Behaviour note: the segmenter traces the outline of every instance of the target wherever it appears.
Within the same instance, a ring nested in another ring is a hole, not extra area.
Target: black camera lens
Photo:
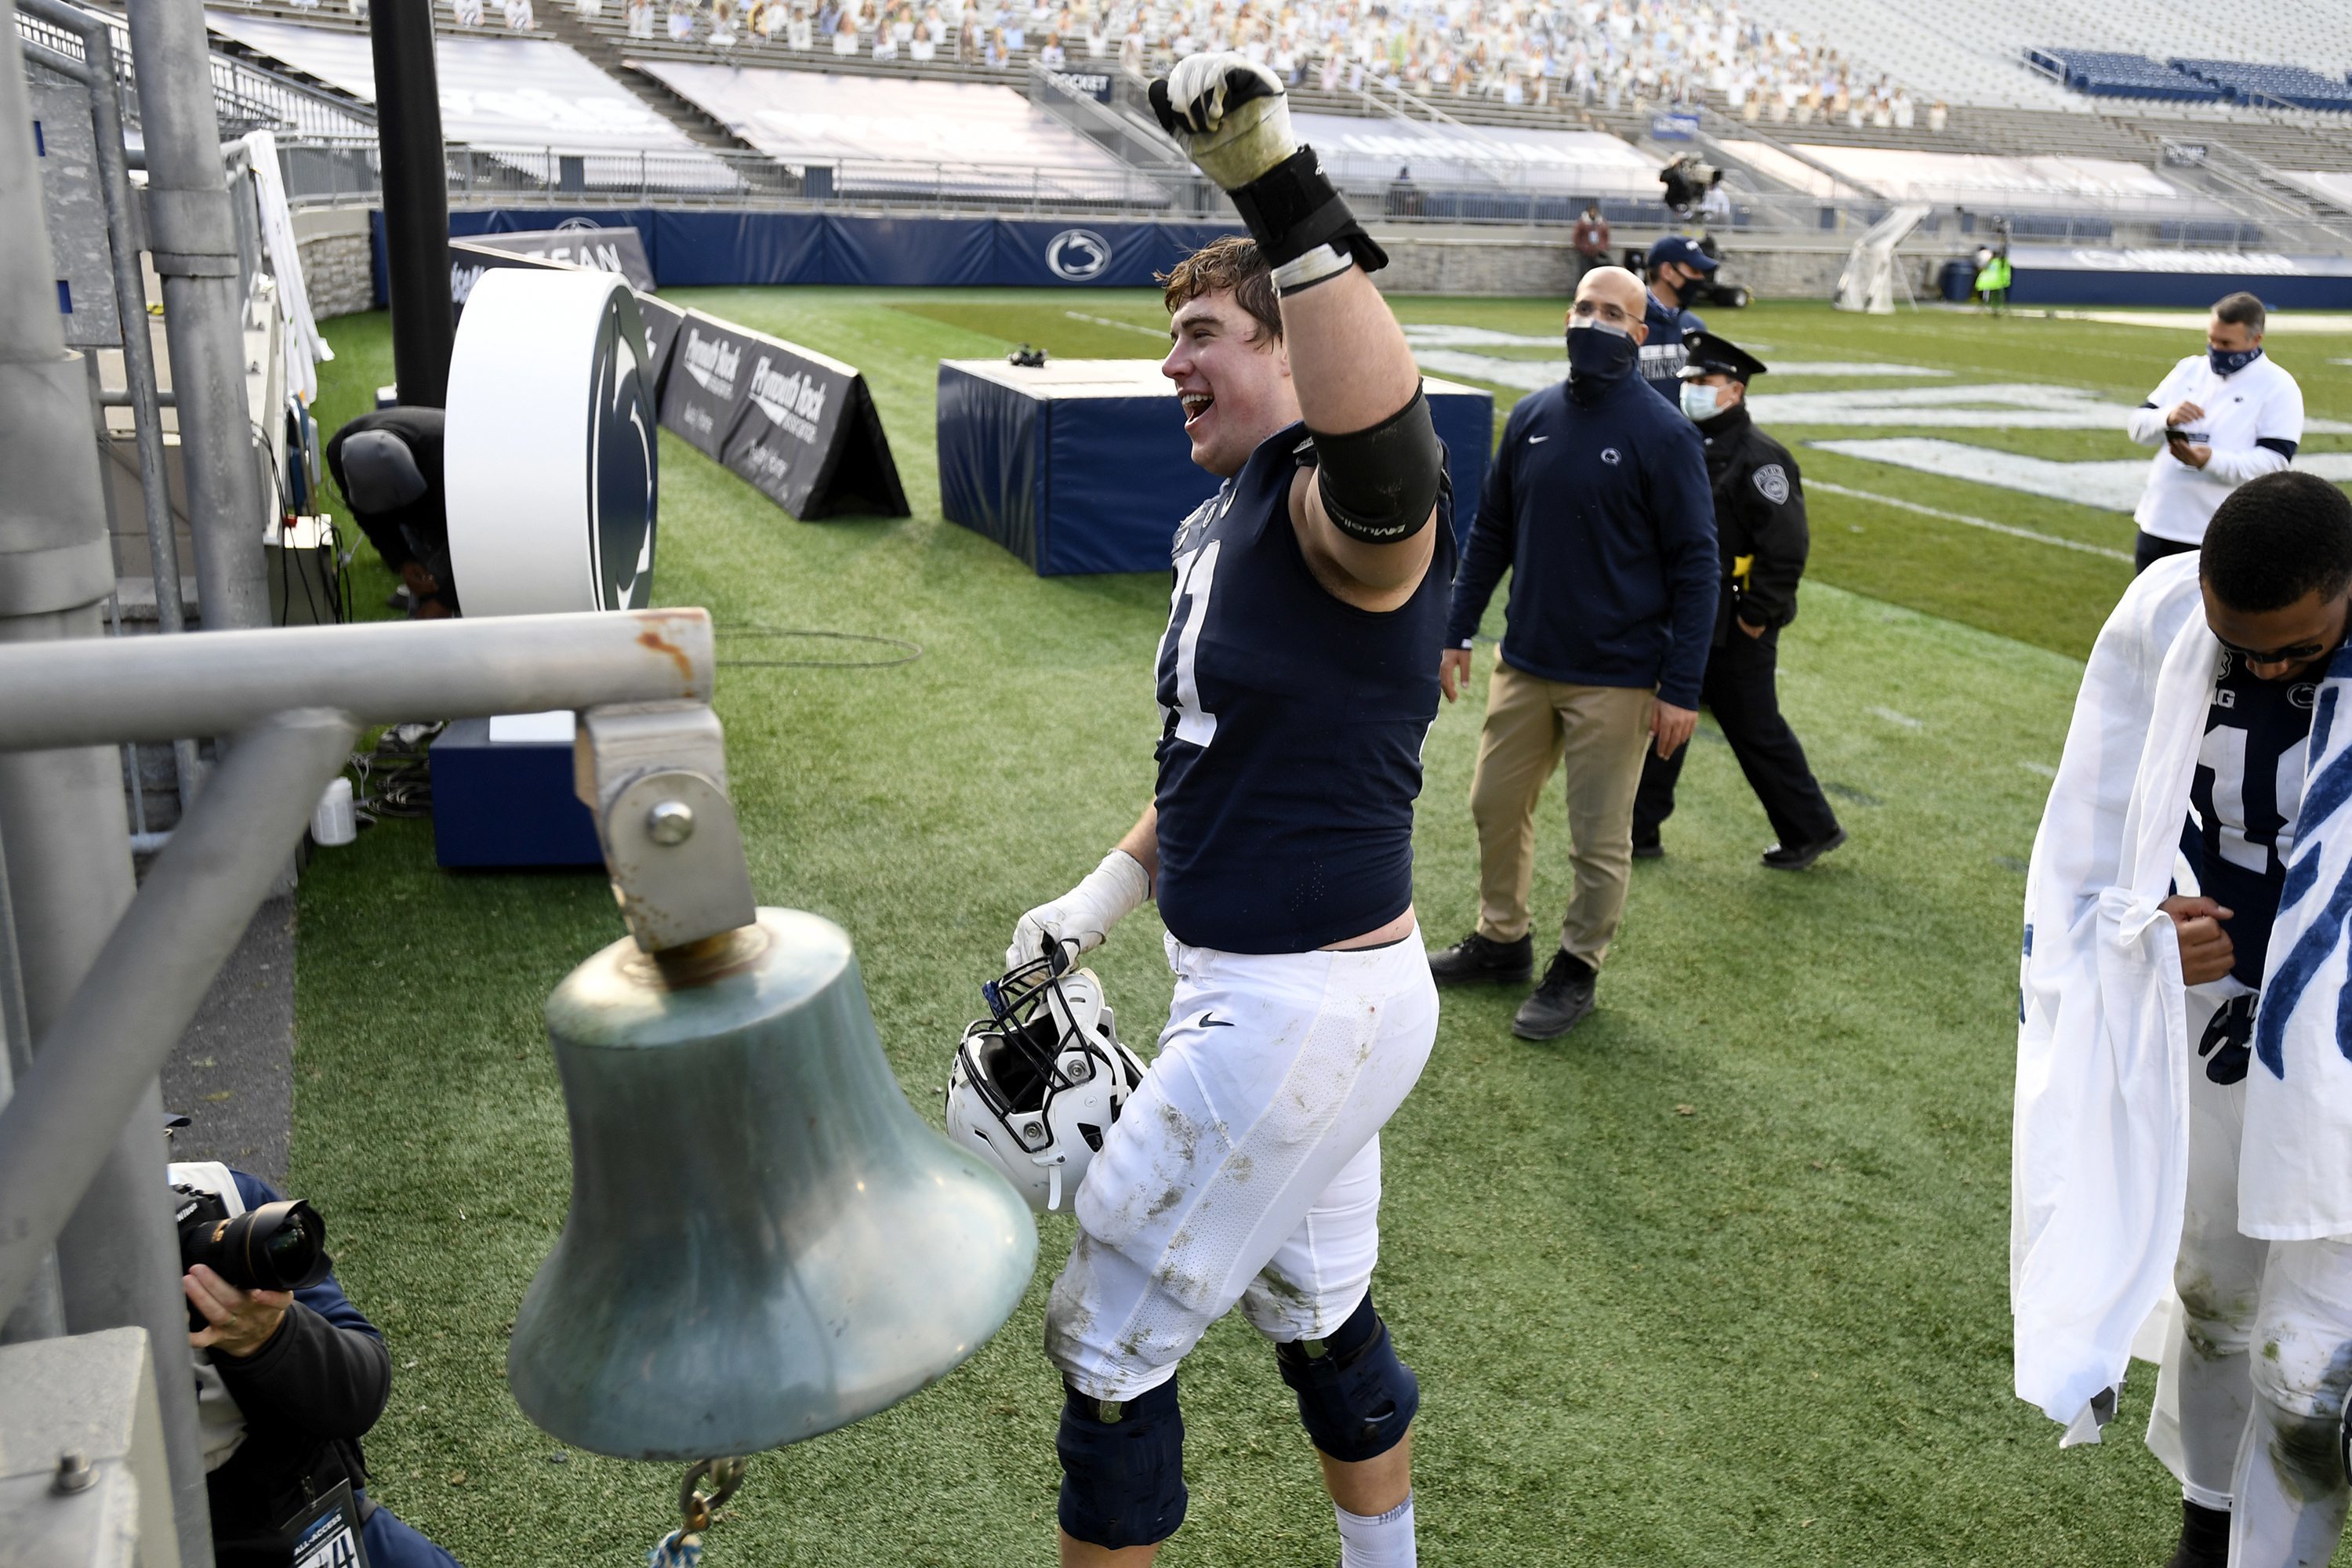
[[[236,1216],[182,1226],[184,1268],[203,1262],[228,1284],[241,1289],[297,1290],[322,1281],[331,1270],[332,1261],[325,1248],[326,1229],[322,1217],[304,1200],[274,1202]]]

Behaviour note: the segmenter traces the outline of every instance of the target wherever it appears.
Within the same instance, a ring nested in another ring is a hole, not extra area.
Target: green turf
[[[2054,1427],[2009,1394],[2006,1176],[2021,874],[2088,636],[2125,577],[2114,563],[1826,495],[1813,502],[1817,565],[1784,647],[1783,698],[1855,842],[1803,878],[1754,865],[1768,831],[1717,735],[1703,729],[1663,862],[1642,865],[1597,1016],[1562,1043],[1532,1047],[1507,1037],[1511,994],[1449,994],[1432,1068],[1388,1133],[1381,1300],[1426,1388],[1416,1468],[1424,1561],[1441,1564],[2095,1564],[2156,1562],[2168,1547],[2178,1492],[2136,1440],[2148,1390],[2142,1368],[2108,1445],[2060,1455]],[[665,435],[660,601],[709,605],[723,624],[877,633],[921,643],[925,657],[899,669],[724,669],[719,689],[735,794],[761,898],[826,913],[856,939],[884,1042],[912,1100],[930,1118],[953,1042],[1020,910],[1070,885],[1131,820],[1151,787],[1151,656],[1166,602],[1160,576],[1045,580],[940,516],[930,430],[935,362],[1033,341],[1061,353],[1149,354],[1157,303],[1146,295],[684,290],[683,299],[860,364],[875,387],[915,516],[803,525]],[[634,1563],[667,1522],[673,1472],[564,1452],[521,1419],[500,1380],[507,1326],[565,1210],[567,1142],[539,1007],[569,966],[621,933],[595,877],[440,874],[422,825],[393,824],[314,862],[300,890],[293,1185],[331,1215],[345,1283],[392,1340],[396,1391],[369,1447],[378,1494],[478,1567]],[[1040,1282],[1003,1334],[944,1383],[864,1425],[767,1458],[709,1542],[713,1564],[1041,1564],[1052,1561],[1055,1380],[1038,1350],[1044,1286],[1070,1240],[1066,1218],[1045,1219]],[[1163,1563],[1328,1568],[1338,1550],[1309,1455],[1265,1347],[1235,1321],[1214,1329],[1185,1371],[1192,1517]],[[2145,394],[2180,335],[1930,315],[1876,321],[1763,306],[1738,328],[1785,351],[1905,360]],[[1440,716],[1417,832],[1421,913],[1441,942],[1470,923],[1476,847],[1465,801],[1481,709],[1475,696]],[[2052,532],[2084,528],[2082,510],[1812,454],[1808,473]],[[1149,1037],[1171,988],[1146,910],[1097,959],[1131,1034]],[[330,430],[390,374],[383,318],[338,321],[320,416]],[[1556,303],[1405,300],[1408,319],[1549,331]],[[1566,900],[1565,827],[1547,805],[1535,899],[1543,912]],[[379,605],[388,581],[365,563],[360,602]],[[2352,403],[2339,374],[2313,409]]]

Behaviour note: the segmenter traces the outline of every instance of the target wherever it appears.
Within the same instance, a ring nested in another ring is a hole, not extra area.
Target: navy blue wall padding
[[[942,217],[879,217],[782,212],[742,212],[608,207],[496,209],[451,213],[451,237],[550,229],[574,216],[599,226],[636,228],[659,287],[829,284],[859,286],[1145,287],[1182,255],[1218,237],[1243,231],[1230,225]],[[377,306],[388,300],[380,212],[373,215],[372,258]]]
[[[1486,393],[1433,393],[1429,398],[1435,431],[1446,449],[1446,470],[1453,499],[1453,519],[1458,549],[1465,546],[1477,510],[1495,438],[1493,398]]]
[[[1233,226],[1200,224],[1096,223],[1084,220],[998,220],[993,221],[995,247],[992,284],[1002,287],[1150,287],[1181,257],[1224,235],[1243,232]]]
[[[1137,399],[1076,398],[1047,401],[1043,556],[1035,563],[1040,575],[1167,571],[1174,530],[1200,503],[1216,492],[1221,480],[1192,463],[1177,403],[1171,396],[1139,406]]]
[[[1045,496],[1047,405],[942,363],[938,375],[936,430],[938,472],[944,517],[998,542],[1045,575],[1037,546]]]
[[[1192,463],[1178,411],[1168,395],[1045,397],[942,363],[939,374],[937,442],[943,515],[993,540],[1044,575],[1165,571],[1174,529],[1192,509],[1216,490],[1218,480]],[[1433,422],[1446,446],[1457,539],[1467,536],[1493,445],[1493,402],[1488,393],[1432,392]]]
[[[834,284],[872,286],[985,286],[994,283],[995,226],[991,220],[944,220],[913,217],[827,216],[825,281]]]
[[[2223,295],[2242,289],[2256,293],[2270,309],[2352,310],[2352,268],[2339,258],[2302,258],[2312,269],[2298,274],[2143,269],[2130,266],[2126,253],[2105,253],[2115,258],[2114,266],[2066,265],[2076,258],[2063,252],[2048,262],[2021,248],[2012,253],[2013,282],[2009,297],[2011,303],[2118,306],[2175,306],[2203,310]]]
[[[657,279],[662,286],[794,285],[824,282],[825,218],[816,214],[664,211],[654,216],[657,242],[653,247]]]

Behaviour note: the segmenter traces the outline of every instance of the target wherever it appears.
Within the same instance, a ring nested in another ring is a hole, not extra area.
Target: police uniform
[[[1843,832],[1805,759],[1801,746],[1779,710],[1776,682],[1778,631],[1795,618],[1797,592],[1809,544],[1799,468],[1785,447],[1754,425],[1743,402],[1698,425],[1713,495],[1723,582],[1702,692],[1779,838],[1770,857],[1840,839]],[[1675,785],[1691,746],[1664,760],[1648,753],[1635,805],[1633,837],[1637,851],[1656,852],[1660,826],[1673,812]],[[1727,373],[1744,384],[1768,367],[1723,338],[1702,332],[1690,341],[1685,378]],[[1764,628],[1752,637],[1734,622]]]
[[[1433,561],[1406,605],[1380,615],[1345,605],[1315,580],[1289,516],[1290,482],[1314,450],[1297,424],[1268,438],[1175,535],[1171,616],[1159,652],[1158,899],[1176,989],[1156,1059],[1090,1163],[1074,1205],[1080,1233],[1046,1307],[1046,1353],[1079,1396],[1129,1405],[1167,1385],[1204,1330],[1235,1305],[1276,1342],[1327,1339],[1368,1310],[1381,1192],[1379,1131],[1415,1082],[1434,1042],[1438,1005],[1420,933],[1367,951],[1319,951],[1382,926],[1412,907],[1412,811],[1422,783],[1421,747],[1438,708],[1438,658],[1455,557],[1450,495],[1440,490]],[[1175,1520],[1159,1517],[1133,1531],[1137,1542],[1162,1539]]]

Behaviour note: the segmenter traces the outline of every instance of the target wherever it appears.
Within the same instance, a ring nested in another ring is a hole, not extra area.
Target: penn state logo
[[[2309,710],[2315,707],[2318,689],[2316,683],[2302,682],[2291,686],[2288,696],[2291,705],[2299,710]]]
[[[597,221],[584,216],[575,215],[562,221],[555,227],[555,231],[567,233],[601,230],[604,226]]]
[[[1601,460],[1607,465],[1615,466],[1621,463],[1622,456],[1619,450],[1613,447],[1603,448],[1600,454]]]
[[[1790,493],[1790,482],[1785,470],[1780,464],[1767,464],[1753,474],[1753,482],[1758,491],[1770,503],[1777,506],[1785,503]]]
[[[645,608],[650,605],[657,494],[655,417],[642,346],[646,336],[632,297],[616,290],[604,317],[593,359],[588,527],[593,576],[602,607],[614,610]]]
[[[1110,247],[1100,234],[1083,228],[1070,228],[1056,234],[1046,245],[1045,258],[1049,269],[1063,279],[1075,282],[1089,281],[1102,274],[1108,267],[1111,258]]]

